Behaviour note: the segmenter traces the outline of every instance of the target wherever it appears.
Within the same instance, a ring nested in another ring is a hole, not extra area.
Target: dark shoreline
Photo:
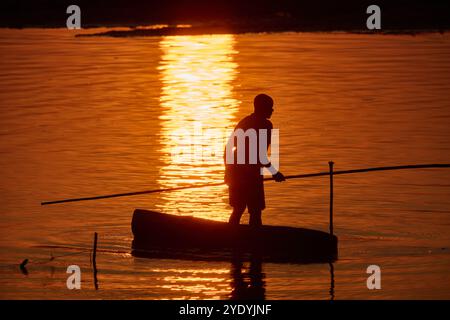
[[[115,37],[119,38],[130,37],[145,37],[168,36],[187,36],[202,35],[225,34],[246,34],[269,33],[296,32],[313,33],[313,32],[326,33],[336,32],[338,33],[365,34],[392,35],[415,35],[427,33],[438,33],[443,34],[449,32],[449,29],[393,29],[389,30],[347,29],[309,28],[300,28],[296,27],[286,28],[280,27],[276,28],[252,27],[241,27],[237,28],[228,26],[213,26],[209,27],[205,26],[199,27],[188,27],[190,28],[166,27],[156,29],[134,28],[127,30],[110,30],[103,32],[84,34],[77,34],[76,37]]]
[[[397,34],[415,34],[427,32],[446,32],[450,30],[450,3],[443,0],[376,0],[381,16],[381,30],[367,30],[366,21],[369,15],[366,11],[369,5],[375,4],[372,0],[348,0],[340,2],[333,0],[181,0],[111,0],[105,1],[79,0],[75,2],[80,8],[82,29],[103,27],[108,28],[130,28],[130,30],[115,31],[93,34],[97,36],[124,37],[178,35],[263,33],[282,32],[335,32]],[[0,27],[17,29],[28,28],[65,28],[68,16],[66,8],[74,2],[70,0],[1,0],[0,5]],[[159,25],[169,25],[169,27],[160,29],[143,29],[139,26]],[[190,29],[174,27],[181,24],[192,25]]]
[[[133,26],[113,25],[101,26],[93,25],[91,26],[83,26],[82,30],[87,31],[100,28],[112,29],[107,31],[91,33],[78,33],[74,37],[106,37],[121,38],[144,37],[179,36],[219,35],[228,34],[232,34],[236,35],[243,34],[249,34],[294,33],[340,33],[370,35],[405,35],[414,36],[422,34],[445,34],[450,32],[450,28],[399,29],[383,29],[379,30],[357,29],[308,28],[306,27],[277,27],[273,28],[261,27],[239,27],[239,28],[227,26],[203,26],[181,27],[171,26],[152,29],[145,26]],[[65,27],[59,26],[30,26],[21,28],[0,26],[0,29],[22,30],[27,29],[66,29]]]

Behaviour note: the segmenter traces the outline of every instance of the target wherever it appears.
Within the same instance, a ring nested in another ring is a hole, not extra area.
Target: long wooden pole
[[[224,182],[219,182],[215,183],[212,183],[177,187],[161,189],[147,190],[135,192],[120,193],[107,195],[94,196],[90,197],[74,198],[61,200],[47,201],[41,202],[41,205],[46,205],[62,203],[84,201],[120,197],[139,195],[163,192],[175,191],[179,190],[218,186],[225,184]],[[396,166],[378,167],[359,169],[335,171],[333,175],[360,173],[378,171],[398,170],[409,169],[441,168],[450,168],[450,164],[422,164],[418,165],[410,165]],[[286,179],[308,178],[311,177],[327,176],[331,173],[327,172],[322,172],[306,174],[293,175],[285,176]],[[274,178],[265,178],[264,181],[274,180]]]

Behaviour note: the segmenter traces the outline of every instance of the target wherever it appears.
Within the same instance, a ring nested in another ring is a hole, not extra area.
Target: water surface
[[[63,299],[94,298],[137,299],[175,299],[240,298],[251,292],[267,299],[390,299],[450,299],[450,171],[443,169],[383,172],[335,177],[335,232],[339,238],[339,260],[333,264],[244,264],[134,258],[129,254],[132,237],[130,226],[132,211],[137,207],[184,215],[192,215],[225,221],[230,211],[224,186],[132,197],[41,207],[40,201],[223,181],[222,153],[226,134],[238,120],[252,111],[252,98],[262,91],[275,98],[274,128],[280,128],[280,161],[283,174],[297,174],[328,170],[328,160],[334,160],[336,170],[392,165],[449,162],[450,76],[450,36],[426,33],[418,36],[356,35],[341,33],[295,33],[135,38],[76,38],[69,30],[4,30],[0,30],[1,69],[0,80],[0,193],[1,205],[0,298]],[[267,183],[264,223],[328,230],[328,182],[325,177],[290,181],[281,184]],[[99,290],[95,290],[88,252],[39,246],[91,248],[93,232],[98,232],[100,250],[97,259]],[[73,263],[82,268],[82,291],[69,291],[66,287],[66,268]],[[373,263],[382,267],[382,290],[368,290],[366,268]],[[21,273],[17,265],[25,258],[30,259],[27,276]]]

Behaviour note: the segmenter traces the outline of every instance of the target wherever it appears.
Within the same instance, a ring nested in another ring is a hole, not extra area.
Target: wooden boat
[[[139,209],[135,209],[132,220],[132,230],[134,237],[132,248],[133,255],[141,257],[168,258],[176,258],[200,260],[229,260],[237,255],[244,258],[260,257],[264,261],[313,263],[318,262],[331,262],[337,259],[337,237],[324,232],[310,229],[266,225],[258,228],[251,227],[247,225],[232,226],[225,222],[221,222],[187,216],[180,216]]]

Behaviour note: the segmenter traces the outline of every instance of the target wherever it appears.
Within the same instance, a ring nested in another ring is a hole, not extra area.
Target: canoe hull
[[[136,209],[133,215],[132,224],[132,231],[134,236],[133,245],[133,255],[143,257],[170,258],[182,258],[206,260],[227,260],[238,255],[245,257],[252,257],[257,256],[266,261],[305,262],[331,262],[337,259],[337,238],[321,231],[280,226],[263,226],[259,228],[253,228],[247,225],[232,226],[227,223],[185,216],[170,215],[152,211]]]

